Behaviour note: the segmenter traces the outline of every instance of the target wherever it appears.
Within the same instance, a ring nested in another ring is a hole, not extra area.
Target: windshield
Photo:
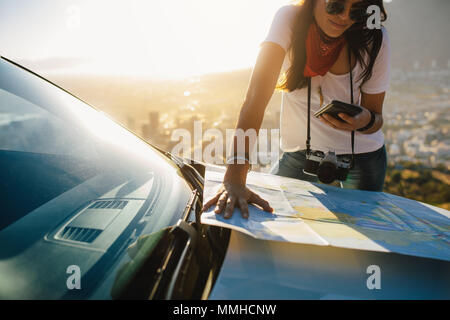
[[[103,270],[114,262],[105,260],[105,254],[120,250],[128,242],[145,233],[151,233],[176,223],[189,199],[191,190],[177,168],[171,161],[134,135],[91,107],[64,91],[42,79],[0,58],[0,244],[0,271],[2,275],[0,282],[0,297],[10,297],[15,292],[19,298],[26,289],[25,280],[22,288],[13,281],[9,283],[5,274],[12,279],[22,278],[30,281],[48,271],[47,262],[60,265],[61,274],[58,285],[63,289],[51,291],[54,282],[40,282],[45,292],[50,292],[59,298],[65,291],[66,267],[74,264],[89,272],[85,277],[95,277],[92,268],[102,265]],[[73,250],[73,255],[66,260],[58,254],[59,247],[63,253]],[[21,270],[14,270],[15,263],[23,263]],[[40,261],[32,261],[37,252],[40,256]]]

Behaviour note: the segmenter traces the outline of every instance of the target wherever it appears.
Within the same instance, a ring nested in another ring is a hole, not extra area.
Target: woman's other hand
[[[362,92],[361,97],[361,104],[360,106],[364,111],[354,117],[342,113],[338,116],[343,120],[341,121],[336,119],[328,115],[321,116],[320,120],[332,127],[339,130],[354,131],[358,129],[363,128],[368,125],[371,119],[371,115],[369,109],[376,115],[375,122],[371,128],[363,132],[365,134],[371,134],[378,131],[383,125],[383,119],[382,114],[383,104],[385,97],[385,92],[380,93],[376,94],[369,94]]]
[[[328,114],[323,114],[320,118],[321,121],[330,126],[338,130],[355,131],[358,129],[363,128],[368,125],[371,119],[371,114],[369,110],[363,107],[360,107],[364,110],[362,112],[352,117],[344,113],[339,113],[338,115],[341,120],[339,120]]]

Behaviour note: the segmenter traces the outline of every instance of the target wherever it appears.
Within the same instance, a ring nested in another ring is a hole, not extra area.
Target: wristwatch
[[[357,129],[356,131],[361,132],[363,132],[369,130],[374,125],[376,118],[376,117],[375,113],[370,110],[369,111],[371,115],[371,118],[369,122],[365,127]]]

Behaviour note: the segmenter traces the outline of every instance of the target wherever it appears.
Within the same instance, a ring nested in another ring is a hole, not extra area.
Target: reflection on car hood
[[[242,233],[233,231],[223,267],[211,294],[210,299],[226,300],[231,299],[376,299],[450,299],[450,291],[449,262],[395,254],[290,243],[255,239]],[[369,289],[367,283],[371,281],[368,267],[374,265],[380,267],[381,281],[381,290]]]

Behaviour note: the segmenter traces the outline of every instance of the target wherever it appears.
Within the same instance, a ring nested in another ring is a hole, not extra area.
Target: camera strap
[[[308,90],[307,105],[308,109],[307,126],[307,134],[306,147],[307,149],[306,152],[308,156],[311,152],[311,146],[310,142],[311,142],[310,128],[311,106],[311,77],[308,77],[307,80]],[[351,104],[354,104],[353,85],[353,73],[351,61],[351,50],[349,45],[348,47],[348,51],[350,71],[350,96]],[[351,168],[354,168],[354,153],[355,135],[355,131],[351,131],[351,143],[352,153],[351,164]]]
[[[349,71],[350,78],[350,92],[351,104],[354,104],[353,84],[353,73],[351,57],[351,49],[349,44],[348,47],[349,64],[350,72]],[[352,170],[354,167],[354,153],[355,137],[355,133],[354,129],[351,133],[351,145],[352,151],[351,166]]]

